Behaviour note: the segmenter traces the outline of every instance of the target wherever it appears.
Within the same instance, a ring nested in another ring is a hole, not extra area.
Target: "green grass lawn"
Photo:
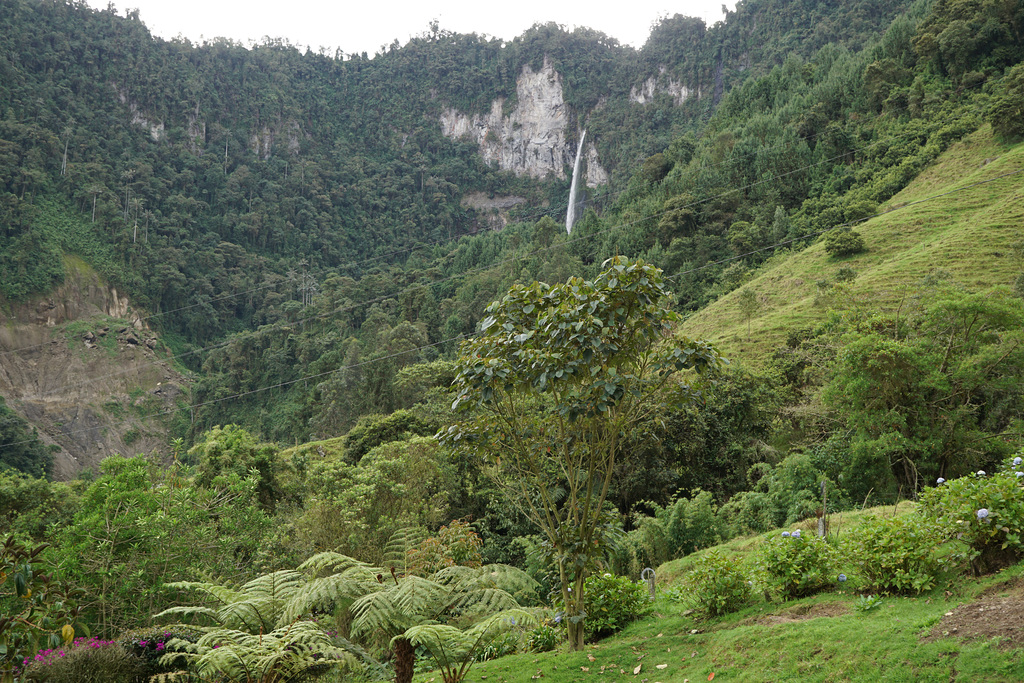
[[[474,665],[467,681],[495,683],[541,680],[553,683],[609,680],[670,683],[707,681],[712,674],[717,681],[1024,681],[1024,563],[983,578],[958,577],[948,584],[917,596],[886,596],[871,610],[857,609],[863,598],[850,591],[837,590],[802,599],[783,602],[758,599],[742,611],[712,620],[700,620],[694,615],[678,587],[695,556],[689,556],[658,567],[659,594],[649,613],[616,635],[589,645],[583,652],[561,651],[510,656]],[[869,517],[913,513],[913,503],[901,503],[895,508],[888,506],[831,516],[831,532],[841,536]],[[734,539],[717,547],[740,563],[749,558],[764,538],[775,533]],[[417,683],[442,683],[439,672],[418,674]],[[810,530],[816,523],[812,520],[789,527]]]

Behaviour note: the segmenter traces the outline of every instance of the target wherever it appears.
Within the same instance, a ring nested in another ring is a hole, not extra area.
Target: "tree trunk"
[[[568,639],[569,646],[571,651],[581,651],[584,647],[584,639],[585,631],[583,621],[576,623],[569,622],[567,625]]]
[[[406,639],[402,638],[395,641],[395,683],[411,683],[413,678],[415,659],[415,651],[410,641]]]

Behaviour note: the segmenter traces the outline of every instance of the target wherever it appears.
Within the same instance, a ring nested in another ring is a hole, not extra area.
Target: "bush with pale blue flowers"
[[[833,547],[823,539],[815,535],[803,536],[799,529],[792,532],[783,532],[781,536],[769,539],[763,546],[758,559],[758,566],[767,578],[770,585],[785,598],[796,598],[814,594],[828,588],[833,584],[834,568],[836,555]]]
[[[1024,554],[1024,482],[1023,473],[1015,470],[1024,462],[1020,456],[1005,460],[999,471],[989,475],[980,470],[975,476],[962,477],[923,492],[920,498],[921,513],[944,530],[948,542],[959,542],[967,546],[966,554],[972,570],[977,574],[988,573],[1018,561]]]

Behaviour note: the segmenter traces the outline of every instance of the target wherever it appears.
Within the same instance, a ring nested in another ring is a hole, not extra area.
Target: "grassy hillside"
[[[658,567],[659,595],[649,614],[617,635],[589,646],[585,651],[515,655],[476,665],[467,681],[507,681],[546,680],[552,683],[611,680],[680,683],[703,681],[1016,681],[1024,679],[1024,633],[1019,627],[1024,613],[1024,564],[981,579],[965,579],[914,597],[885,597],[871,609],[865,609],[861,597],[845,590],[787,602],[758,602],[737,613],[708,621],[697,620],[687,606],[685,594],[677,589],[686,570],[697,554]],[[832,516],[832,529],[842,536],[851,532],[860,523],[874,517],[913,513],[913,504],[901,503],[896,510],[890,506]],[[763,542],[764,535],[737,539],[717,547],[740,562]],[[417,678],[420,683],[441,680],[434,672]],[[801,525],[809,531],[812,521]]]
[[[947,151],[906,188],[880,207],[882,214],[854,227],[863,237],[867,251],[845,258],[830,258],[821,241],[802,251],[780,253],[766,263],[750,282],[690,317],[683,327],[687,334],[716,341],[727,356],[754,364],[774,346],[785,341],[788,334],[820,322],[828,308],[839,303],[834,296],[823,295],[818,281],[833,280],[841,267],[857,272],[841,303],[887,309],[897,307],[908,286],[916,283],[936,269],[948,270],[956,281],[973,288],[1012,283],[1022,265],[1011,246],[1022,238],[1024,174],[1002,176],[1024,168],[1024,143],[1009,147],[994,140],[987,125]],[[748,340],[747,323],[739,308],[739,296],[744,287],[754,290],[762,300],[762,309],[751,318]]]

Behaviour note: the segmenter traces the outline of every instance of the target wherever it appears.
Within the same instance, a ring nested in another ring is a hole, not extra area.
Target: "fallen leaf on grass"
[[[659,638],[663,637],[663,633],[660,633],[655,637]]]
[[[589,672],[589,667],[582,666],[580,667],[583,672]]]
[[[642,664],[639,664],[634,668],[633,673],[634,675],[638,675],[640,672],[642,668]]]
[[[707,680],[710,681],[714,679],[715,675],[714,671],[713,673],[712,671],[709,675]]]
[[[657,669],[662,670],[668,667],[668,665],[666,664],[660,664],[656,665],[656,667]]]
[[[587,657],[590,662],[594,662],[596,658],[592,655],[588,654]]]

